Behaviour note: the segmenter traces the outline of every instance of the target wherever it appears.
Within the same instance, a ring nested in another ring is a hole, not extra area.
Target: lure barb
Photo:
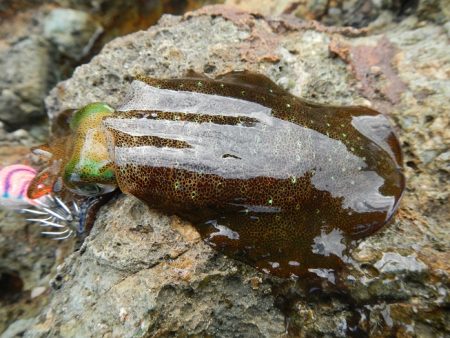
[[[30,208],[24,208],[20,210],[21,213],[40,216],[43,218],[27,218],[27,221],[39,224],[42,227],[46,228],[46,231],[42,231],[41,234],[54,240],[64,240],[76,236],[78,232],[81,213],[78,204],[74,201],[72,202],[70,207],[57,196],[52,196],[47,200],[51,203],[45,203],[37,204]]]
[[[31,183],[37,176],[37,171],[32,167],[20,164],[15,164],[0,169],[0,205],[8,209],[27,215],[27,221],[35,223],[46,229],[40,233],[44,236],[49,237],[55,240],[63,240],[75,236],[84,230],[80,224],[82,210],[74,200],[70,206],[59,197],[50,192],[46,193],[37,198],[31,199],[26,195]],[[43,185],[44,191],[52,191]]]

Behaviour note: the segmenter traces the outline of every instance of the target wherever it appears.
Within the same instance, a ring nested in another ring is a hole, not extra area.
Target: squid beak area
[[[75,203],[79,206],[80,212],[80,229],[82,234],[87,235],[89,234],[93,226],[97,216],[97,214],[101,207],[120,194],[120,192],[117,188],[116,190],[105,194],[93,197],[74,197]]]

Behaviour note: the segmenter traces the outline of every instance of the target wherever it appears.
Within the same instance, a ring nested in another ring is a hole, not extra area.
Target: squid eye
[[[83,194],[84,195],[96,195],[100,194],[102,190],[100,186],[97,184],[87,184],[78,188]]]
[[[64,186],[71,191],[76,194],[84,196],[98,196],[113,191],[116,187],[114,176],[114,172],[110,169],[94,161],[92,161],[87,164],[82,165],[76,162],[72,162],[66,165],[63,177]]]

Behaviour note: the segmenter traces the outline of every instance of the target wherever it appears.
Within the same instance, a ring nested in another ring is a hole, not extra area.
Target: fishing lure
[[[214,79],[191,73],[182,78],[172,79],[139,78],[131,83],[131,90],[124,103],[115,110],[104,103],[93,103],[77,111],[68,119],[71,132],[36,150],[49,158],[49,166],[35,176],[28,190],[29,198],[40,198],[50,188],[54,191],[64,189],[77,196],[97,196],[107,194],[117,188],[142,200],[151,207],[190,221],[208,244],[230,256],[245,262],[266,272],[285,277],[312,272],[319,274],[336,269],[349,259],[346,250],[348,242],[372,234],[390,221],[398,206],[405,186],[399,142],[387,118],[374,110],[362,106],[347,107],[327,106],[309,102],[289,94],[264,76],[247,72],[233,72]]]
[[[27,197],[27,192],[29,184],[33,180],[37,173],[35,169],[29,166],[19,164],[3,167],[0,171],[0,205],[12,209],[19,209],[25,206],[34,205],[38,202],[38,199],[33,200]]]
[[[15,164],[0,169],[0,206],[27,214],[37,218],[28,218],[29,221],[38,223],[46,229],[40,233],[56,240],[61,240],[69,238],[75,234],[74,224],[80,223],[80,209],[74,201],[70,209],[59,197],[55,196],[49,192],[37,198],[32,199],[27,196],[27,192],[30,184],[35,178],[37,174],[36,169],[27,165]]]

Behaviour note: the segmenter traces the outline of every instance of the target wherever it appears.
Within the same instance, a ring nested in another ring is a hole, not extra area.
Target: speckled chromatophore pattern
[[[245,72],[234,72],[213,80],[194,74],[178,79],[141,79],[133,82],[127,100],[113,114],[103,118],[109,154],[114,166],[115,178],[121,190],[136,196],[152,207],[191,221],[209,244],[231,256],[271,273],[284,277],[334,269],[349,259],[346,253],[346,241],[369,235],[387,223],[395,212],[404,188],[404,179],[401,169],[401,153],[397,139],[386,117],[366,107],[332,107],[306,102],[282,90],[266,77]]]

